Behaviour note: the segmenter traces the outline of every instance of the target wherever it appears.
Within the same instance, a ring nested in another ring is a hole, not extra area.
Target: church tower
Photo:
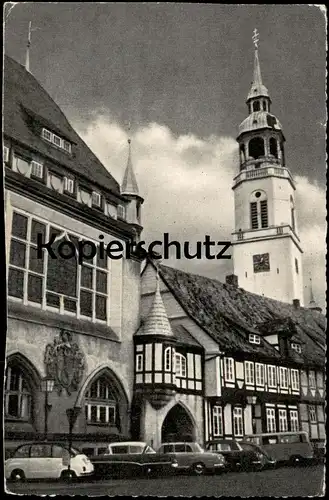
[[[235,229],[232,235],[234,267],[234,274],[238,276],[239,286],[248,291],[271,298],[290,303],[297,298],[303,306],[302,251],[298,234],[295,206],[295,184],[291,174],[286,165],[284,147],[285,140],[280,122],[271,112],[271,100],[267,89],[262,81],[258,52],[258,35],[255,29],[253,39],[255,45],[253,82],[247,98],[248,116],[240,125],[237,140],[239,145],[240,171],[234,179],[233,185],[235,208]]]

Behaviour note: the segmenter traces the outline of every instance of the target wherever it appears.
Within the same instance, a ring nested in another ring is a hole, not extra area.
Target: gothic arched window
[[[106,424],[115,426],[118,422],[117,398],[113,384],[106,375],[102,375],[93,382],[87,391],[85,397],[85,412],[86,422],[89,424]]]
[[[17,364],[10,364],[6,370],[5,393],[5,418],[8,419],[23,420],[28,421],[31,419],[32,411],[32,391],[31,386],[25,373]]]
[[[255,159],[257,159],[265,154],[264,140],[260,137],[256,137],[252,139],[251,139],[249,143],[248,150],[249,148],[249,156]]]
[[[271,137],[269,142],[270,148],[270,154],[274,156],[276,158],[278,158],[278,153],[277,140],[275,138]]]

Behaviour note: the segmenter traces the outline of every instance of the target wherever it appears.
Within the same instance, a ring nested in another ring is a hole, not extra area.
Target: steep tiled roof
[[[117,195],[121,194],[119,185],[71,126],[61,110],[36,79],[21,65],[9,57],[5,55],[4,76],[4,133],[8,136],[65,166],[74,172],[87,178],[91,183],[95,183]],[[35,131],[31,123],[35,121],[73,143],[73,147],[71,155],[47,143]]]
[[[292,353],[293,359],[303,361],[324,364],[326,337],[326,321],[324,316],[318,312],[302,308],[297,309],[291,305],[248,292],[233,285],[224,284],[214,279],[184,272],[164,265],[159,265],[159,274],[166,284],[189,315],[213,337],[223,348],[254,353],[260,352],[273,356],[280,356],[277,351],[264,340],[260,346],[249,343],[247,338],[248,332],[258,332],[262,334],[261,327],[266,321],[287,319],[293,326],[295,334],[302,342],[302,354]]]
[[[189,345],[201,348],[202,346],[197,341],[189,332],[183,325],[179,324],[177,325],[173,325],[172,328],[175,337],[178,343],[186,345]]]

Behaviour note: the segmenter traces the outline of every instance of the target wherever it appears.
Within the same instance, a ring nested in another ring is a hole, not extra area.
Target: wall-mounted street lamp
[[[50,409],[51,411],[52,406],[48,401],[48,394],[52,392],[54,387],[55,381],[55,380],[48,376],[41,380],[41,389],[45,394],[44,415],[45,418],[44,423],[44,429],[45,439],[47,439],[48,431],[48,416]]]
[[[250,405],[255,405],[257,402],[257,396],[247,396],[247,403]]]

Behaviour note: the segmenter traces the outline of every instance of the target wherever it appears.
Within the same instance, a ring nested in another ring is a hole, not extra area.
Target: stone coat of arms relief
[[[72,334],[69,331],[61,330],[59,337],[54,339],[53,343],[46,346],[44,361],[46,366],[46,374],[55,380],[55,388],[60,396],[63,390],[63,388],[70,397],[72,392],[77,391],[85,370],[85,357],[78,344],[74,342]]]

